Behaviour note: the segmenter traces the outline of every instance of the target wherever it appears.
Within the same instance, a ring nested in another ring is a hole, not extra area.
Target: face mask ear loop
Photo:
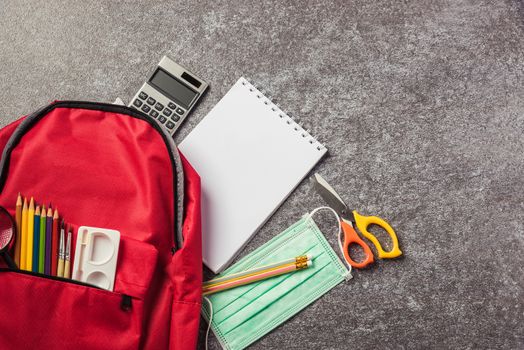
[[[209,309],[209,318],[208,325],[205,338],[205,350],[208,350],[208,338],[212,323],[213,317],[213,308],[212,303],[207,297],[203,297],[204,300],[208,303]]]
[[[323,206],[325,207],[319,207],[313,210],[309,215],[310,218],[312,218],[314,214],[322,210],[328,210],[332,212],[335,216],[337,220],[338,226],[338,235],[337,240],[340,251],[343,257],[344,255],[344,249],[342,245],[342,235],[341,220],[339,216],[335,210],[330,207]],[[345,260],[347,259],[340,259],[344,262],[348,269],[348,272],[346,276],[345,276],[347,281],[348,280],[352,278],[352,273],[351,275],[352,268],[350,264]]]

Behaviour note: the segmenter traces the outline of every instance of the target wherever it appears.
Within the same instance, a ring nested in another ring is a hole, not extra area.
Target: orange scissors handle
[[[342,220],[341,224],[344,234],[343,250],[344,256],[346,260],[352,267],[357,268],[364,268],[373,263],[374,259],[373,254],[370,248],[358,235],[352,225]],[[349,252],[349,245],[354,244],[359,245],[363,249],[365,256],[364,260],[360,262],[356,262],[350,257]]]

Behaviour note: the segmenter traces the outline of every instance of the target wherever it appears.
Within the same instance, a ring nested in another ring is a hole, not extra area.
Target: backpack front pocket
[[[18,348],[21,343],[30,347],[35,346],[46,349],[62,349],[68,347],[79,349],[107,349],[107,344],[113,344],[112,348],[127,349],[136,349],[139,345],[143,302],[139,299],[133,298],[131,307],[123,309],[122,304],[128,297],[122,294],[44,276],[4,269],[0,272],[2,288],[0,288],[0,316],[0,342],[5,349]]]

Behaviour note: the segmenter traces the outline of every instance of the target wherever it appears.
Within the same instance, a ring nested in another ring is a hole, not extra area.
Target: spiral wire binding
[[[324,150],[326,147],[313,137],[307,130],[302,127],[287,113],[282,110],[277,104],[272,102],[270,98],[266,96],[262,90],[253,84],[246,78],[242,76],[242,85],[248,87],[250,92],[254,93],[257,98],[263,101],[264,104],[273,112],[288,125],[293,127],[296,132],[297,132],[312,145],[315,145],[316,149],[320,151]]]

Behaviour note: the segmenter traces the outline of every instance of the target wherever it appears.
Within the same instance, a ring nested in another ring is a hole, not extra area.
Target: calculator
[[[142,86],[128,105],[156,119],[172,135],[173,135],[203,94],[209,85],[198,77],[166,56],[164,56],[149,78]]]

